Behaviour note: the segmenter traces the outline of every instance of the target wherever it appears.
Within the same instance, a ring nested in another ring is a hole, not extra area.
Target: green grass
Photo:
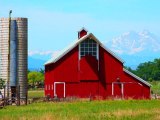
[[[40,90],[36,89],[38,90],[29,90],[28,93],[28,98],[42,97],[44,97],[44,90]]]
[[[18,106],[20,107],[12,106],[8,106],[3,109],[0,110],[0,119],[9,120],[38,120],[36,119],[45,120],[131,120],[129,119],[136,120],[159,120],[160,118],[160,101],[156,100],[125,100],[121,101],[95,101],[89,102],[85,101],[69,102],[63,102],[55,103],[51,102],[47,103],[38,103],[30,104],[26,106]]]
[[[153,88],[151,88],[154,94],[155,93],[160,95],[160,82],[158,81],[153,81],[152,83],[151,81],[152,87]]]

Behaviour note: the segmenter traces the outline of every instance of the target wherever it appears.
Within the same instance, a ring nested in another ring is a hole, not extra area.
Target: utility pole
[[[9,99],[9,89],[10,75],[10,33],[11,25],[10,27],[11,21],[11,16],[12,10],[10,10],[9,13],[9,25],[8,38],[8,74],[7,87],[7,96]]]

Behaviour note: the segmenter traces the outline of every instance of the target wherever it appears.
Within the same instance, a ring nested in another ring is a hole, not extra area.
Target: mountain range
[[[147,30],[144,30],[140,32],[132,31],[126,32],[116,37],[109,41],[102,41],[105,46],[110,49],[114,52],[125,61],[125,63],[124,65],[133,68],[131,69],[136,69],[137,66],[141,63],[154,60],[156,58],[160,58],[160,38],[153,33]],[[52,51],[54,52],[49,51],[42,54],[42,52],[35,52],[36,54],[32,54],[34,53],[33,51],[31,55],[30,53],[28,59],[28,68],[31,69],[35,70],[36,69],[44,68],[44,66],[43,66],[46,61],[53,56],[59,52],[57,51]]]

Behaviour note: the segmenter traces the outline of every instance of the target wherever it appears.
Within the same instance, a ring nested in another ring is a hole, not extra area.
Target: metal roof
[[[92,38],[93,39],[103,48],[109,53],[113,56],[118,60],[123,63],[125,62],[113,52],[104,46],[91,32],[90,34],[86,35],[81,38],[76,40],[64,49],[58,54],[54,57],[53,57],[44,64],[47,65],[53,63],[54,63],[60,59],[75,47],[81,42],[88,38]]]
[[[152,86],[152,85],[139,77],[125,69],[124,67],[123,70],[123,71],[135,78],[146,85],[150,87]]]

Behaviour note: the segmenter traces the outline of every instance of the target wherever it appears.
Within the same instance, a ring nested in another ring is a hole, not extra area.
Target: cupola
[[[83,36],[87,35],[87,31],[88,32],[84,27],[78,31],[78,39],[82,38]]]

